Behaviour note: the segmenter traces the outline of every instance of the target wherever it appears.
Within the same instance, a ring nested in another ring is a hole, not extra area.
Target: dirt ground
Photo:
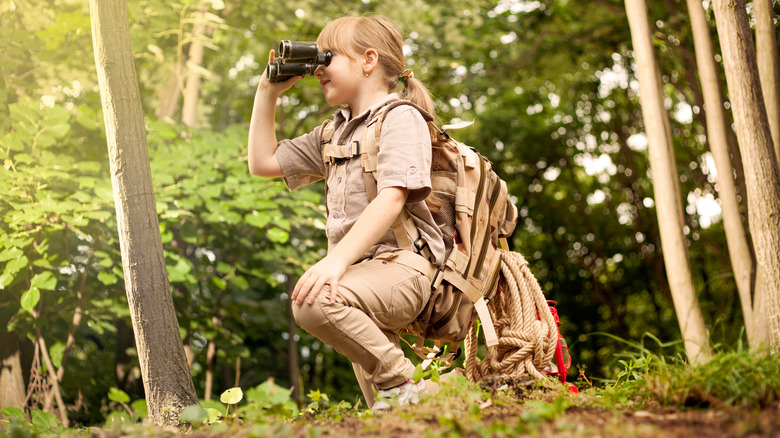
[[[521,406],[494,406],[483,409],[481,421],[483,430],[468,426],[460,428],[447,424],[443,425],[434,415],[420,415],[412,410],[405,410],[397,415],[367,419],[350,418],[337,423],[330,421],[318,421],[311,424],[293,428],[296,436],[350,437],[401,437],[456,436],[472,437],[487,436],[517,436],[522,435],[560,437],[694,437],[698,438],[723,437],[780,437],[780,404],[759,411],[743,410],[680,410],[668,408],[632,411],[612,411],[586,407],[572,407],[558,418],[529,425],[525,431],[517,426],[524,421]],[[509,431],[501,427],[491,430],[490,425],[506,425]]]

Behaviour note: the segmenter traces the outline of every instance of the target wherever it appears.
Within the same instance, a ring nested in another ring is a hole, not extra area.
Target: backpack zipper
[[[476,226],[473,221],[478,219],[478,215],[477,214],[479,210],[480,200],[483,194],[485,179],[485,165],[484,158],[477,153],[480,164],[480,178],[476,194],[474,207],[472,217],[472,224],[470,244],[473,245],[476,232]],[[468,279],[471,265],[472,258],[471,256],[463,275],[463,278]]]
[[[484,262],[490,240],[491,229],[490,228],[490,219],[493,213],[497,199],[501,186],[500,182],[496,180],[489,204],[488,219],[488,223],[485,232],[485,234],[480,252],[474,270],[475,274],[479,273]]]

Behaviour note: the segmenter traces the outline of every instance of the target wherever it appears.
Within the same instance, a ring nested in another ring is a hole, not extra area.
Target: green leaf
[[[7,407],[0,410],[0,412],[3,416],[17,419],[20,423],[25,424],[26,422],[26,417],[23,411],[16,407]]]
[[[131,403],[131,407],[138,415],[141,419],[148,417],[148,410],[147,403],[145,399],[138,399]]]
[[[24,310],[31,313],[33,308],[37,305],[40,299],[40,289],[33,287],[22,294],[21,301],[21,305]]]
[[[213,423],[218,421],[221,416],[221,411],[218,410],[213,408],[207,408],[205,409],[208,414],[208,423]]]
[[[29,261],[26,256],[22,255],[21,257],[10,260],[6,265],[5,272],[10,275],[14,275],[25,267],[26,267]]]
[[[38,431],[43,432],[48,432],[53,429],[55,430],[60,428],[60,424],[56,416],[50,413],[44,412],[36,409],[31,411],[32,423],[33,427]]]
[[[253,212],[244,216],[244,221],[248,224],[257,228],[263,228],[270,223],[271,219],[271,215],[265,212],[252,211]]]
[[[243,392],[240,387],[235,387],[227,390],[221,394],[220,399],[221,402],[227,404],[236,404],[243,399]]]
[[[199,405],[192,405],[183,409],[180,414],[180,420],[184,422],[199,424],[204,421],[209,419],[209,413]]]
[[[0,262],[5,262],[14,259],[18,258],[24,254],[22,250],[16,247],[12,247],[3,250],[0,254]]]
[[[97,277],[97,278],[102,284],[106,286],[110,286],[116,284],[119,280],[117,276],[111,273],[104,271],[99,271]]]
[[[261,406],[265,407],[269,407],[282,404],[290,399],[290,389],[284,388],[274,383],[274,379],[270,378],[263,383],[248,391],[247,398],[252,401],[257,403]],[[327,401],[327,396],[324,394],[320,394],[321,398]]]
[[[279,228],[273,227],[268,230],[266,234],[269,239],[274,242],[282,244],[287,242],[289,238],[289,233]]]
[[[57,368],[61,367],[62,361],[64,355],[65,345],[60,342],[55,342],[49,349],[49,354],[53,364]]]
[[[31,285],[41,290],[54,290],[58,281],[51,271],[44,271],[34,276],[31,281]]]
[[[242,290],[246,290],[249,288],[249,284],[247,280],[244,276],[238,275],[236,275],[230,279],[231,283],[235,285]]]
[[[129,403],[130,399],[129,395],[120,389],[113,387],[111,387],[109,391],[108,396],[109,400],[116,402],[125,403]]]
[[[211,282],[215,285],[214,286],[221,290],[225,290],[226,288],[226,282],[222,279],[218,277],[215,276],[211,278]]]

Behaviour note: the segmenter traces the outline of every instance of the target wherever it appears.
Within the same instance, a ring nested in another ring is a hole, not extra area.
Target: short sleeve
[[[428,126],[420,113],[411,106],[405,105],[394,108],[388,112],[381,129],[377,168],[377,190],[381,191],[384,187],[399,187],[406,188],[409,192],[407,203],[419,202],[425,199],[431,191],[430,169],[432,153],[430,136]]]
[[[325,177],[325,169],[320,146],[320,141],[323,124],[308,133],[292,139],[283,140],[279,142],[275,154],[284,175],[285,182],[291,191],[306,185],[321,180]]]

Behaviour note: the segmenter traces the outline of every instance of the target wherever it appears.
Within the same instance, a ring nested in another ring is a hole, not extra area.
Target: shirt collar
[[[375,104],[356,117],[353,117],[351,121],[355,121],[373,117],[375,113],[387,103],[399,99],[398,93],[390,93]],[[337,126],[349,119],[351,112],[351,108],[347,107],[338,110],[334,115],[335,126]]]

